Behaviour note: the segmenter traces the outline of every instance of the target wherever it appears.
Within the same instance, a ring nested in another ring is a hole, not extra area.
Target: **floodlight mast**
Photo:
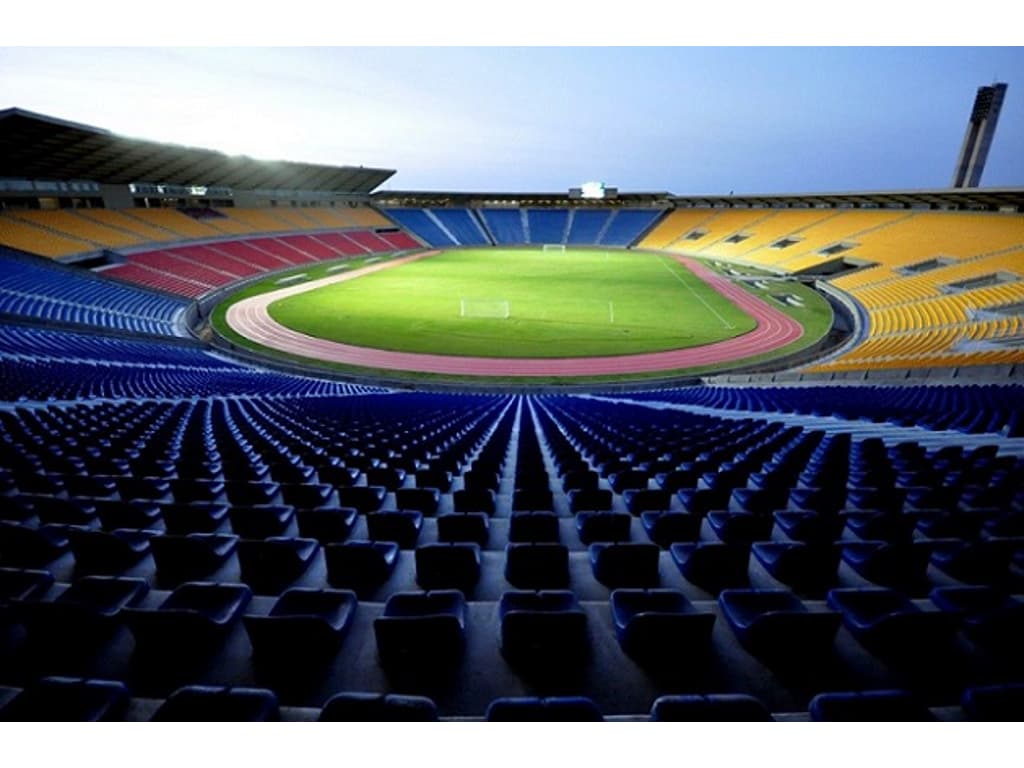
[[[955,170],[952,184],[953,188],[973,188],[979,186],[1007,88],[1007,83],[995,83],[990,86],[983,86],[978,89]]]

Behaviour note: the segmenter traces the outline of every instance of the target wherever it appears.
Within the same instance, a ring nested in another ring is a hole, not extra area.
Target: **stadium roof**
[[[373,195],[375,199],[386,204],[450,206],[497,203],[513,203],[521,205],[625,206],[726,207],[804,208],[813,207],[901,208],[906,209],[918,208],[997,211],[1005,207],[1024,212],[1024,187],[1009,188],[952,188],[929,190],[782,194],[674,195],[666,192],[620,192],[612,199],[570,199],[566,193],[507,193],[380,190]]]
[[[394,174],[394,170],[345,166],[334,166],[282,161],[265,161],[242,156],[230,156],[216,151],[186,147],[118,136],[106,130],[13,108],[0,111],[0,178],[67,181],[72,180],[92,181],[104,184],[123,184],[143,182],[189,186],[225,187],[243,190],[313,190],[355,194],[369,193]]]
[[[1024,187],[1009,188],[952,188],[933,190],[909,190],[897,191],[776,194],[682,195],[672,197],[677,206],[780,207],[784,206],[797,207],[816,206],[839,207],[845,206],[864,207],[915,207],[995,210],[1006,205],[1024,211]]]

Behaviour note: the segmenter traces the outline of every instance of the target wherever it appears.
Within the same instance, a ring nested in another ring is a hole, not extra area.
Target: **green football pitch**
[[[703,345],[737,336],[754,329],[755,321],[671,257],[647,253],[582,249],[555,251],[490,249],[449,251],[273,302],[269,307],[270,316],[283,325],[312,336],[362,347],[447,355],[543,358],[637,354]]]

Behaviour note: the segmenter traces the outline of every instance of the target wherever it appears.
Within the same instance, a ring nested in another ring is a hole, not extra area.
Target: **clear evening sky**
[[[414,190],[561,191],[587,180],[603,180],[625,191],[668,191],[680,194],[839,191],[948,187],[977,87],[998,80],[1010,84],[982,186],[1024,186],[1024,48],[12,48],[0,48],[0,109],[15,106],[137,137],[259,157],[393,168],[399,172],[384,188]]]

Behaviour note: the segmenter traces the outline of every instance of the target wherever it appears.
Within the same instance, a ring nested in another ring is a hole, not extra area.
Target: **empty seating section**
[[[797,719],[992,718],[1016,700],[992,684],[1014,679],[1024,579],[1021,571],[1024,461],[990,449],[932,448],[786,426],[766,419],[652,409],[635,400],[704,404],[715,408],[772,411],[817,401],[831,410],[828,391],[694,388],[610,398],[373,392],[344,385],[264,373],[259,387],[237,388],[238,367],[190,347],[7,328],[0,335],[0,355],[104,360],[102,388],[119,396],[91,403],[87,392],[60,390],[69,373],[38,377],[31,403],[0,409],[0,600],[6,649],[0,655],[0,716],[45,716],[45,706],[74,718],[387,719],[770,719],[771,713]],[[893,418],[901,408],[915,422],[939,430],[989,404],[991,425],[1006,417],[1021,393],[907,387],[836,392],[834,407],[846,417]],[[135,373],[157,367],[209,376],[199,388],[160,382],[161,395],[139,387]],[[5,367],[3,399],[18,398]],[[469,494],[489,502],[475,512]]]
[[[27,326],[5,325],[0,331],[0,398],[7,400],[83,399],[121,397],[178,397],[203,396],[219,392],[249,393],[276,392],[282,394],[319,393],[352,391],[352,385],[300,378],[255,369],[220,358],[197,345],[148,342],[98,335],[51,330]]]
[[[702,225],[716,215],[717,211],[713,209],[699,208],[695,209],[676,209],[667,214],[637,243],[637,247],[661,250],[686,250],[685,242],[698,242],[702,237]]]
[[[49,229],[28,223],[7,214],[0,214],[0,244],[23,251],[54,258],[85,252],[97,250],[97,247],[93,244],[57,233]]]
[[[277,237],[258,237],[241,240],[215,241],[203,244],[170,246],[160,250],[137,252],[127,255],[127,262],[103,269],[103,274],[150,287],[191,297],[197,297],[242,278],[259,273],[352,256],[421,247],[411,238],[402,232],[386,232],[379,234],[365,230],[347,230],[342,232],[282,235]]]
[[[226,208],[221,211],[224,216],[244,228],[243,231],[258,233],[263,232],[286,232],[309,227],[298,227],[279,216],[277,208],[257,208],[253,209],[235,208]]]
[[[658,218],[662,212],[658,210],[642,210],[618,209],[613,212],[610,221],[601,236],[597,244],[624,247],[630,245],[646,231]]]
[[[344,214],[350,221],[349,226],[364,228],[374,228],[387,227],[390,223],[386,217],[380,212],[373,208],[366,206],[360,206],[344,209]]]
[[[526,209],[526,214],[528,230],[528,242],[536,244],[559,244],[565,242],[565,231],[568,223],[569,213],[567,209]]]
[[[441,229],[436,220],[430,216],[428,212],[422,209],[402,208],[387,209],[387,214],[401,226],[412,232],[428,244],[435,247],[444,247],[457,244],[455,240]]]
[[[704,386],[653,391],[627,396],[635,400],[748,411],[837,417],[850,420],[889,421],[896,424],[921,426],[933,430],[955,430],[971,433],[994,432],[1013,437],[1024,436],[1024,425],[1018,412],[1024,389],[1021,385],[902,386],[897,385],[845,386],[836,384],[827,386],[769,387]]]
[[[1021,360],[1016,341],[1024,335],[1021,312],[996,313],[1000,307],[1013,307],[1024,301],[1024,217],[1009,214],[835,209],[687,209],[672,211],[639,245],[744,263],[783,273],[812,269],[826,262],[843,260],[864,267],[832,279],[835,286],[851,294],[867,311],[864,342],[843,354],[805,370],[818,373],[884,368],[901,368],[1015,363]],[[992,276],[990,280],[972,286],[970,280]]]
[[[441,247],[453,245],[491,245],[551,244],[629,246],[661,216],[662,211],[652,209],[570,208],[435,208],[426,209],[412,208],[392,208],[385,211],[391,218],[433,246]]]
[[[171,232],[151,225],[119,211],[106,209],[77,209],[74,213],[78,216],[104,225],[109,228],[133,234],[137,237],[139,243],[157,242],[177,239]]]
[[[216,237],[224,235],[223,231],[177,210],[156,208],[135,208],[122,210],[122,214],[171,233],[179,240]]]
[[[509,244],[521,244],[527,242],[523,221],[524,215],[520,208],[502,209],[492,209],[484,208],[480,210],[481,216],[489,231],[496,245]]]
[[[816,408],[850,419],[900,419],[933,429],[998,432],[1014,421],[1020,388],[909,387],[844,389],[695,387],[614,397],[388,392],[246,369],[189,346],[9,326],[0,331],[0,436],[0,635],[0,683],[27,697],[10,712],[28,711],[29,696],[84,696],[75,683],[42,685],[46,677],[66,673],[113,684],[93,691],[74,715],[133,719],[222,715],[237,719],[538,719],[768,719],[770,713],[820,720],[932,711],[992,716],[972,690],[1013,679],[1018,645],[998,637],[1021,637],[1024,462],[992,446],[931,448],[784,425],[763,414]],[[904,691],[859,699],[844,710],[830,681],[843,681],[851,690]],[[643,401],[709,406],[707,413],[648,407]]]
[[[141,237],[128,231],[102,222],[90,217],[81,215],[76,210],[68,211],[34,211],[12,212],[8,215],[38,227],[58,232],[97,246],[110,247],[125,247],[145,242]]]
[[[471,209],[455,209],[435,208],[428,211],[454,238],[456,242],[462,245],[482,245],[489,244],[489,240],[477,221],[475,212]]]
[[[1012,439],[1024,437],[1021,385],[687,386],[610,395],[441,393],[391,390],[254,369],[184,339],[131,338],[126,333],[171,336],[187,302],[14,253],[0,257],[0,422],[0,719],[67,719],[530,720],[1020,719],[1020,647],[1024,626],[1024,460]],[[947,285],[983,274],[1018,273],[1023,251],[1018,218],[963,213],[932,226],[936,214],[908,211],[748,210],[648,210],[408,208],[388,211],[389,217],[430,245],[509,243],[632,244],[731,259],[783,271],[826,259],[817,252],[837,242],[855,243],[876,266],[837,279],[869,312],[868,340],[825,370],[997,358],[963,345],[1024,332],[1020,315],[978,314],[980,308],[1023,301],[1018,281],[948,292]],[[192,297],[259,273],[423,246],[374,210],[283,208],[192,216],[176,211],[73,211],[0,218],[2,237],[25,228],[59,252],[62,238],[94,250],[104,238],[150,242],[104,273]],[[859,437],[849,431],[882,422],[887,436],[903,426],[929,430],[927,439]],[[907,276],[894,270],[942,255],[949,263]],[[835,428],[802,426],[804,416],[834,418]]]
[[[577,209],[571,215],[571,223],[569,232],[565,244],[595,244],[608,222],[611,212],[606,209]]]
[[[7,211],[0,213],[0,244],[38,255],[50,257],[64,257],[107,249],[136,248],[148,243],[217,238],[229,236],[365,228],[389,227],[391,223],[379,213],[365,206],[345,208],[294,208],[288,207],[245,209],[231,207],[200,209],[189,212],[166,208],[136,208],[120,210],[88,209]]]
[[[187,305],[183,301],[126,286],[118,282],[98,279],[85,272],[54,267],[43,262],[17,258],[0,248],[0,314],[60,323],[91,325],[128,332],[164,335],[180,335],[178,319]]]

